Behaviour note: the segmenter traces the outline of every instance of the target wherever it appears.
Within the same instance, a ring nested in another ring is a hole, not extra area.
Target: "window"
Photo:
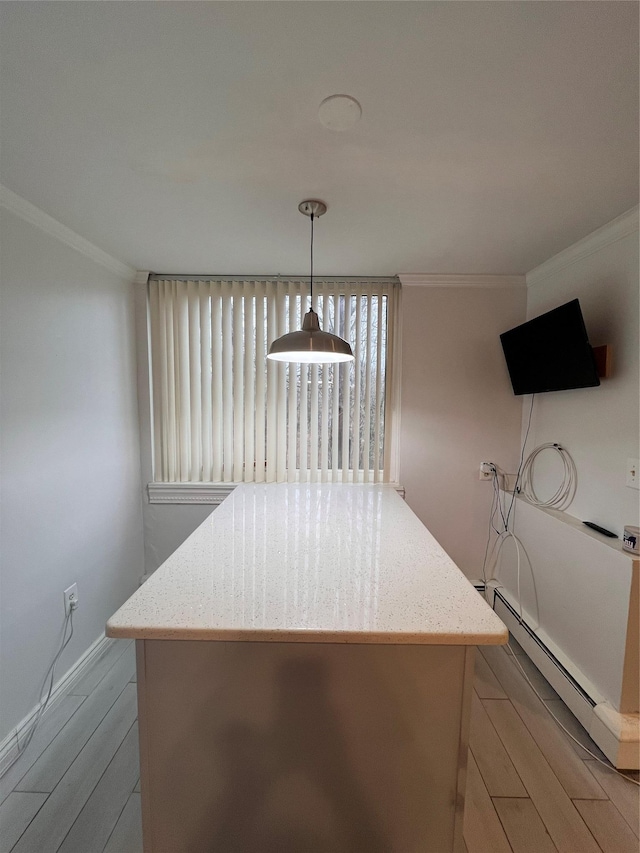
[[[181,279],[151,276],[148,284],[153,408],[154,474],[155,482],[190,483],[284,482],[381,482],[395,479],[394,450],[394,354],[397,347],[395,324],[398,313],[399,283],[396,279],[327,279],[314,282],[314,304],[323,328],[351,341],[355,362],[328,365],[280,364],[265,358],[271,340],[300,327],[308,302],[308,279],[216,278]]]

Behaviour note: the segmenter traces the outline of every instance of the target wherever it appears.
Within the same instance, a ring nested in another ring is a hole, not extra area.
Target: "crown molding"
[[[136,270],[105,252],[22,197],[0,184],[0,206],[77,251],[122,278],[128,280],[133,280]]]
[[[550,258],[526,274],[526,281],[528,288],[595,253],[607,246],[637,232],[639,228],[639,208],[636,206]]]
[[[397,275],[403,286],[440,287],[475,288],[489,288],[508,289],[525,287],[525,277],[521,275],[479,275],[469,274],[465,275],[445,274],[415,274],[401,273]]]

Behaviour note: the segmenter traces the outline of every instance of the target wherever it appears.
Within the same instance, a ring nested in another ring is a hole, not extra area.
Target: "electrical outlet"
[[[479,470],[479,480],[483,481],[492,479],[494,474],[495,469],[495,465],[490,462],[481,462]]]
[[[65,616],[69,615],[70,611],[74,610],[78,607],[79,601],[78,596],[77,583],[74,583],[64,591],[64,602]]]
[[[640,460],[631,458],[627,458],[626,479],[626,485],[631,488],[640,489]]]

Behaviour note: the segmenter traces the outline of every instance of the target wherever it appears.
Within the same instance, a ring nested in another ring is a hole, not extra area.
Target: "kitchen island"
[[[445,853],[463,850],[462,829],[474,646],[506,643],[507,630],[393,488],[385,485],[309,484],[240,485],[107,623],[108,636],[136,638],[144,853]]]

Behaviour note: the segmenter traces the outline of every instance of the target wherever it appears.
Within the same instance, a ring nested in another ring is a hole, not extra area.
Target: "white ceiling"
[[[470,273],[523,273],[638,202],[638,3],[632,2],[265,2],[1,2],[2,33],[2,183],[106,251],[136,268],[197,273],[305,273],[308,268],[308,223],[296,210],[303,197],[321,197],[330,209],[317,228],[317,265],[319,274]],[[363,119],[349,132],[325,130],[316,117],[320,101],[334,93],[349,93],[362,103]]]

